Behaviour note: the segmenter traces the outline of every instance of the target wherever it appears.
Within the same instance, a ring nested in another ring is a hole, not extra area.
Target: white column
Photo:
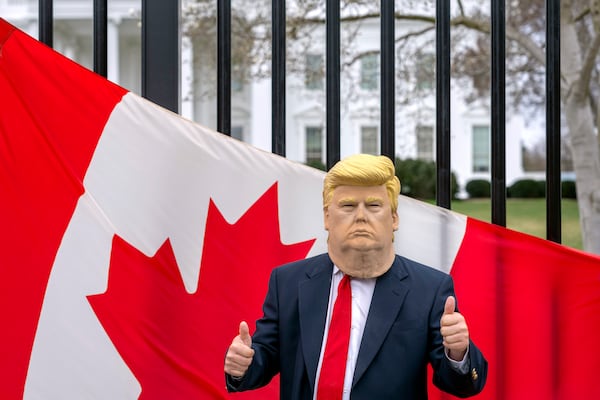
[[[249,83],[251,86],[251,125],[250,136],[246,141],[257,147],[266,151],[270,152],[272,148],[271,131],[271,79],[262,79],[260,80],[254,80]]]
[[[181,42],[180,83],[180,115],[187,119],[194,120],[194,86],[193,82],[194,76],[193,53],[193,47],[190,38],[182,35]]]
[[[120,62],[119,51],[119,30],[120,20],[110,19],[109,18],[107,26],[107,79],[115,83],[119,83],[119,66]]]

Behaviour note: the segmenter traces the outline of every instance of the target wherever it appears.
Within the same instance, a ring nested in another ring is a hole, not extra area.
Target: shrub
[[[396,159],[395,167],[396,171],[396,175],[399,179],[401,183],[402,194],[411,197],[421,199],[434,199],[436,196],[436,162],[411,159],[402,160]],[[458,191],[458,186],[456,177],[453,172],[451,175],[451,193],[453,199]]]
[[[482,179],[473,179],[466,183],[465,189],[468,194],[470,198],[489,198],[491,193],[491,185],[489,181]]]
[[[576,185],[575,181],[562,181],[561,184],[562,198],[575,199],[577,198],[576,193]]]
[[[538,181],[531,179],[521,179],[513,183],[508,189],[508,197],[517,198],[541,198],[545,197],[545,181]]]
[[[323,171],[326,171],[327,169],[326,165],[322,162],[318,160],[312,160],[307,162],[306,161],[306,165]]]

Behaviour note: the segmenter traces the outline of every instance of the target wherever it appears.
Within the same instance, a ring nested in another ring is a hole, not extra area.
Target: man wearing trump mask
[[[473,396],[483,389],[487,374],[487,362],[471,339],[465,317],[457,311],[452,277],[444,273],[396,254],[394,250],[394,233],[399,223],[397,210],[400,185],[392,162],[388,157],[359,154],[342,159],[326,174],[323,192],[324,227],[328,232],[328,252],[273,269],[263,308],[264,316],[256,322],[256,331],[250,336],[248,325],[243,321],[226,354],[224,369],[228,391],[244,391],[266,385],[276,374],[280,374],[280,396],[282,400],[295,399],[318,400],[427,399],[427,365],[433,367],[433,383],[442,390],[459,397]]]

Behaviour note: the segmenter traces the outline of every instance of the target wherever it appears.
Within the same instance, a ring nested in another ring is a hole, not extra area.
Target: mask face
[[[362,255],[366,255],[371,259],[383,258],[388,263],[390,255],[393,255],[393,235],[398,226],[398,217],[396,213],[392,213],[390,201],[384,184],[379,186],[339,186],[334,190],[332,200],[324,213],[324,220],[325,228],[329,233],[328,244],[330,253],[336,265],[345,272],[353,276],[364,277],[360,271],[344,271],[344,268],[357,269],[341,261]],[[369,272],[363,272],[371,276],[374,271]],[[375,269],[384,268],[380,266]],[[373,268],[367,265],[366,268]]]

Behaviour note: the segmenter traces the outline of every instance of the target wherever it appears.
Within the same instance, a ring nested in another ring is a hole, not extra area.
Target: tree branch
[[[399,42],[409,39],[409,38],[422,35],[430,31],[435,29],[435,26],[430,26],[417,31],[411,31],[405,34],[400,36],[394,41]]]
[[[507,39],[513,40],[517,43],[540,63],[545,64],[545,54],[540,48],[538,44],[533,41],[529,36],[523,34],[516,29],[507,25],[505,30]],[[490,23],[487,21],[469,18],[461,16],[453,19],[450,23],[454,26],[463,26],[467,28],[487,34],[490,34]]]
[[[541,64],[545,64],[545,57],[544,52],[540,49],[538,44],[531,40],[529,36],[522,34],[517,30],[508,26],[506,28],[506,37],[518,43]],[[458,1],[461,10],[461,14],[451,20],[451,26],[462,26],[486,34],[490,34],[490,21],[466,17],[462,5],[462,1]],[[431,28],[425,28],[421,30],[407,33],[402,37],[397,40],[401,40],[423,34],[428,32],[435,27],[435,17],[433,16],[418,14],[408,14],[396,13],[395,20],[404,21],[418,21],[430,24]],[[380,13],[370,13],[359,15],[346,17],[342,18],[341,22],[354,22],[370,18],[380,18]],[[293,20],[295,23],[314,24],[325,24],[324,18],[305,18],[301,17]]]
[[[574,22],[579,22],[584,18],[591,13],[591,11],[589,7],[586,7],[585,9],[581,11],[578,15],[573,18]]]
[[[399,20],[420,21],[430,23],[435,23],[435,17],[418,14],[409,14],[395,13],[395,19]],[[344,23],[354,22],[371,19],[376,19],[380,18],[380,13],[375,12],[373,13],[368,13],[357,15],[346,16],[341,18],[340,21]],[[299,17],[293,17],[288,19],[294,23],[313,25],[325,24],[325,18],[319,17],[307,17],[301,16]]]
[[[459,7],[461,17],[462,16],[466,15],[465,14],[464,6],[462,0],[458,0],[457,2]]]

